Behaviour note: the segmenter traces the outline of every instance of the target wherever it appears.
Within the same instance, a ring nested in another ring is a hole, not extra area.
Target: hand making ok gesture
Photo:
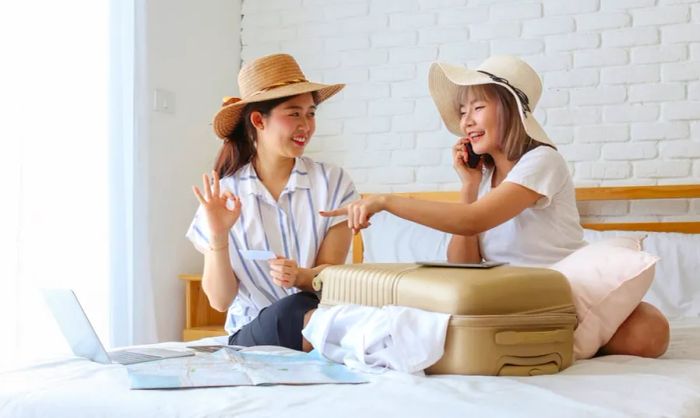
[[[229,191],[221,192],[219,178],[217,171],[212,171],[212,182],[207,174],[202,174],[203,188],[203,194],[197,186],[193,186],[193,191],[203,208],[210,230],[211,236],[227,236],[228,232],[233,226],[239,217],[241,212],[241,204],[240,199]],[[229,198],[233,204],[231,208],[227,204]]]

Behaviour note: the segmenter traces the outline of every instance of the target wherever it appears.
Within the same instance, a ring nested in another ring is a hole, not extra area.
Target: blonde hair
[[[541,145],[546,145],[535,140],[528,135],[520,117],[519,110],[516,101],[511,92],[504,87],[496,84],[485,84],[481,85],[466,86],[462,88],[458,96],[462,103],[467,103],[472,100],[487,100],[496,103],[497,107],[499,138],[498,146],[504,153],[509,161],[517,161],[527,152]],[[487,162],[492,164],[490,157]],[[461,103],[457,103],[458,109]]]

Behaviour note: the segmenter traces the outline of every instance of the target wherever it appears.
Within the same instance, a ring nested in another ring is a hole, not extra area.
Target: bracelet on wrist
[[[211,244],[211,242],[209,248],[210,250],[211,251],[218,251],[223,250],[228,248],[228,242],[225,242],[225,243],[219,245]]]

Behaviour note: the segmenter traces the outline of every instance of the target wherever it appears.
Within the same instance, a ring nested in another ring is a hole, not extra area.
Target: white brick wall
[[[456,139],[443,127],[427,91],[427,67],[436,60],[475,66],[493,53],[519,54],[539,71],[544,83],[544,94],[537,114],[569,163],[577,185],[700,183],[700,21],[700,0],[534,0],[525,2],[514,0],[243,0],[242,60],[274,52],[289,52],[297,58],[310,79],[348,84],[342,93],[320,107],[317,133],[308,151],[311,157],[348,167],[361,191],[445,190],[457,185],[447,149]],[[627,212],[643,217],[649,215],[644,203],[592,215],[614,215]],[[662,204],[663,215],[700,211],[700,205]]]

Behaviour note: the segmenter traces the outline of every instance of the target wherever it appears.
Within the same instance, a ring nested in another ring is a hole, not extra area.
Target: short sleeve
[[[345,170],[337,167],[332,167],[329,171],[329,186],[330,190],[327,210],[340,208],[359,198],[359,194],[356,190],[355,186],[352,180]],[[347,220],[347,215],[341,215],[330,218],[328,226],[329,229],[337,224]]]
[[[209,228],[207,224],[205,216],[204,217],[202,206],[200,205],[186,233],[186,237],[191,241],[196,249],[203,254],[209,251],[209,233],[208,235]]]
[[[540,146],[523,155],[511,170],[504,181],[510,182],[521,185],[538,193],[543,196],[535,205],[536,208],[542,208],[546,207],[550,204],[552,199],[565,185],[570,175],[567,165],[562,156],[554,149],[548,146]]]

